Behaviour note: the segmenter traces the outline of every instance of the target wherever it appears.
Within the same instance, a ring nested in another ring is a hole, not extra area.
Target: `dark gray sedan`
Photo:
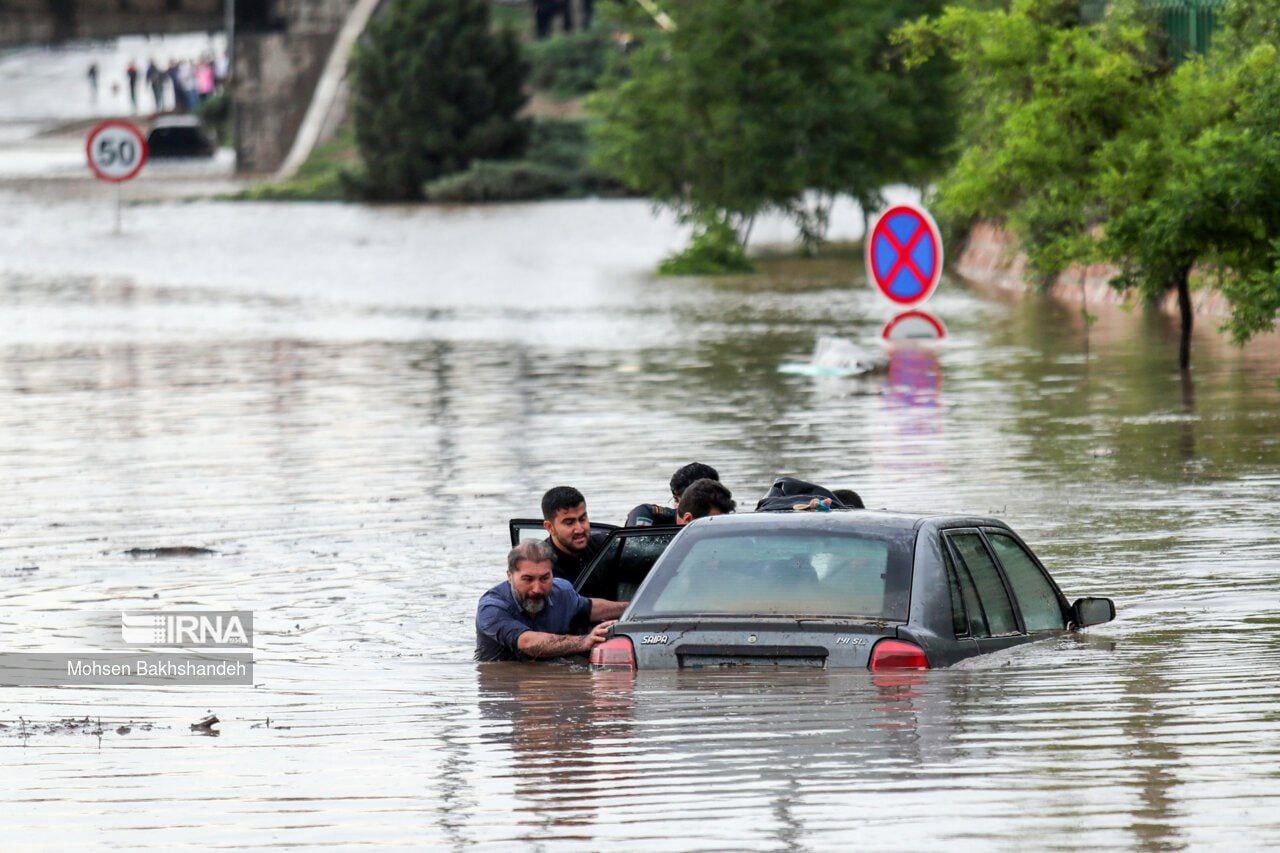
[[[1081,598],[1070,604],[1036,556],[1008,526],[994,518],[853,511],[824,513],[753,513],[704,518],[679,531],[616,530],[614,556],[596,561],[577,581],[578,588],[609,597],[634,592],[634,599],[606,642],[594,650],[590,659],[596,666],[644,669],[743,666],[896,669],[944,667],[966,658],[1114,619],[1114,604],[1106,598]],[[649,560],[626,560],[627,551],[654,555]]]

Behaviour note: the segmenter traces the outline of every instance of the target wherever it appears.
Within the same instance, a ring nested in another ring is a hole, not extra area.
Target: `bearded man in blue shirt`
[[[553,555],[549,546],[540,541],[525,541],[508,553],[507,579],[481,595],[476,614],[476,659],[480,661],[545,659],[586,653],[606,639],[606,633],[630,603],[580,597],[570,582],[553,576]]]

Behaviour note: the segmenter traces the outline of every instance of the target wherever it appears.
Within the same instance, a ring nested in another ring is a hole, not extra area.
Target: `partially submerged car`
[[[195,158],[210,158],[216,153],[216,146],[205,130],[199,118],[192,114],[165,116],[157,119],[148,136],[147,142],[149,154],[152,158],[162,159]]]
[[[685,527],[613,528],[601,551],[574,582],[582,595],[632,601],[607,641],[594,649],[590,659],[595,666],[636,669],[741,666],[895,669],[945,667],[963,659],[1114,619],[1114,604],[1107,598],[1081,598],[1070,604],[1033,552],[1008,526],[995,518],[853,511],[817,513],[746,513],[700,519]],[[540,521],[511,521],[512,543],[542,530]]]

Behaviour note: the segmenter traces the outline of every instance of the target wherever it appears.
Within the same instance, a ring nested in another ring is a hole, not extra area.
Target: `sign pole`
[[[122,209],[123,205],[121,184],[136,177],[147,161],[149,152],[146,140],[139,129],[131,124],[117,120],[108,120],[97,125],[90,132],[85,142],[86,157],[90,169],[96,178],[114,184],[114,235],[122,234]]]

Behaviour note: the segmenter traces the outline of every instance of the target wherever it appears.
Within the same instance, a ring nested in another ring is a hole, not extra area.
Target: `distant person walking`
[[[165,108],[165,76],[153,59],[148,62],[146,73],[146,80],[151,90],[156,114],[164,112]]]
[[[187,97],[183,85],[179,65],[176,60],[171,59],[166,72],[166,76],[170,83],[173,95],[174,110],[181,112],[187,110]]]
[[[129,96],[134,114],[138,112],[138,89],[139,71],[135,61],[130,60],[126,69],[126,74],[128,82]]]
[[[179,65],[178,73],[184,98],[184,111],[193,111],[197,105],[198,99],[195,74],[191,62],[184,59]]]
[[[88,68],[87,75],[89,83],[92,103],[96,105],[98,97],[99,79],[99,72],[97,63],[91,63]]]
[[[195,86],[201,104],[214,94],[216,86],[215,72],[212,62],[206,57],[197,66],[195,72]]]

